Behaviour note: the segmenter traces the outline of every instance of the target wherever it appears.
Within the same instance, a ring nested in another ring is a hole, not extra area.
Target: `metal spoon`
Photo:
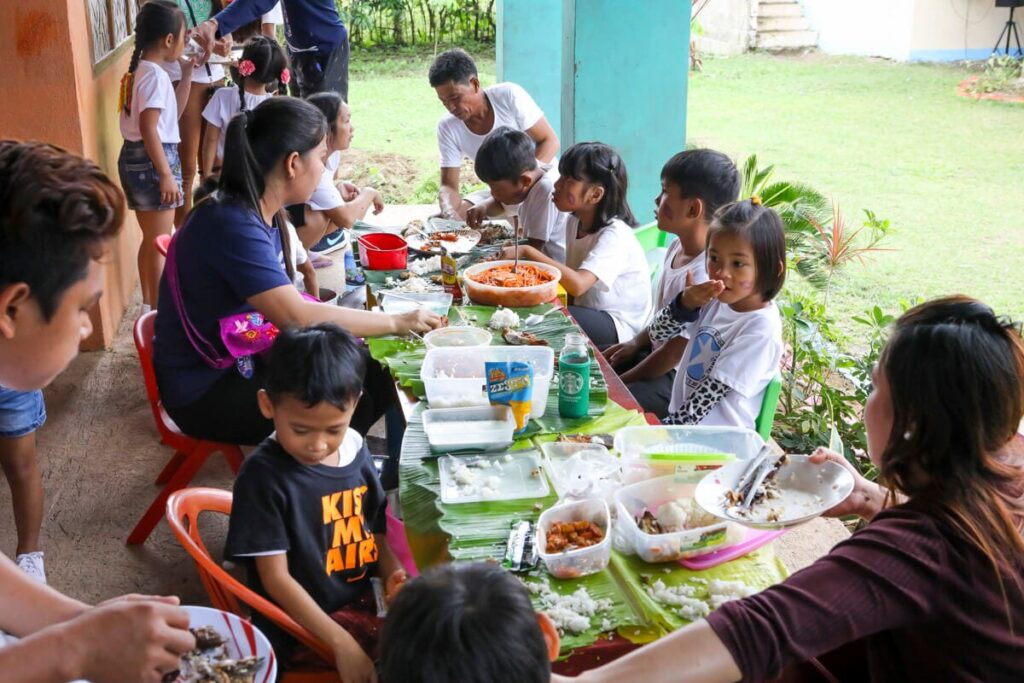
[[[518,246],[519,238],[519,217],[518,214],[512,217],[514,221],[515,249],[515,259],[512,271],[513,273],[517,272],[519,257],[519,250]]]

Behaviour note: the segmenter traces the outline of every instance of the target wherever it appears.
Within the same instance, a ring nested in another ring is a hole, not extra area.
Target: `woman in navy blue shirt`
[[[287,232],[279,230],[282,206],[306,201],[315,188],[324,169],[326,123],[318,108],[294,98],[272,98],[254,109],[238,113],[228,126],[219,191],[195,208],[175,239],[175,270],[181,294],[180,308],[202,338],[220,347],[219,319],[255,310],[280,328],[332,321],[358,337],[426,331],[441,325],[440,317],[421,309],[401,315],[355,310],[302,299],[283,268],[280,254],[289,252]],[[183,432],[194,437],[241,444],[256,444],[272,432],[272,423],[259,412],[255,394],[261,386],[262,366],[257,356],[250,378],[233,366],[221,370],[206,363],[187,336],[165,272],[161,281],[154,348],[154,364],[164,407]],[[371,361],[362,397],[350,426],[364,434],[394,400],[394,389],[385,370]]]

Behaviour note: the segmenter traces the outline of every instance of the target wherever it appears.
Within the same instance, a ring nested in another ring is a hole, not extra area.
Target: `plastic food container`
[[[495,306],[504,306],[508,308],[528,307],[551,301],[557,297],[558,285],[561,275],[560,271],[552,266],[537,262],[520,260],[518,264],[534,266],[547,272],[554,277],[551,281],[537,285],[525,287],[498,287],[477,282],[472,277],[492,267],[515,263],[512,259],[479,263],[464,270],[463,283],[467,294],[474,303]]]
[[[407,267],[408,247],[406,240],[399,236],[387,233],[370,233],[358,237],[360,256],[360,262],[364,268],[371,270],[403,270]]]
[[[427,308],[434,313],[440,316],[447,315],[453,299],[452,294],[441,292],[394,292],[387,290],[379,290],[378,295],[382,311],[391,314],[401,314],[422,306]]]
[[[436,329],[424,335],[423,340],[427,349],[450,347],[469,348],[490,346],[493,336],[488,330],[471,326],[448,326],[450,327]]]
[[[544,458],[544,466],[555,489],[560,498],[582,499],[587,498],[599,498],[614,505],[614,492],[621,487],[621,465],[618,458],[610,453],[606,447],[600,444],[589,443],[555,442],[542,443],[541,447]]]
[[[661,505],[678,499],[690,499],[694,498],[695,485],[676,481],[674,474],[629,485],[619,490],[614,495],[617,510],[616,529],[622,548],[633,552],[649,563],[667,562],[702,554],[738,541],[745,537],[741,527],[721,520],[707,526],[670,533],[653,535],[643,532],[637,525],[635,520],[642,515],[645,509],[655,513]]]
[[[433,406],[438,404],[451,406],[454,400],[462,404],[487,404],[485,373],[485,363],[489,361],[527,361],[533,366],[534,382],[531,419],[541,418],[546,410],[551,381],[554,370],[554,351],[549,347],[488,346],[472,348],[450,347],[428,349],[421,368],[421,378],[424,383],[428,402]]]
[[[732,427],[700,426],[639,426],[620,429],[615,435],[614,446],[622,458],[623,477],[626,484],[671,474],[683,482],[695,484],[708,472],[734,460],[746,460],[754,457],[764,444],[762,439],[754,430]]]
[[[422,414],[423,428],[432,451],[437,452],[484,450],[506,447],[512,444],[516,423],[511,409],[507,406],[483,406],[479,407],[440,409],[428,409]]]
[[[612,549],[610,515],[607,503],[600,499],[586,499],[580,501],[558,505],[543,512],[540,516],[537,526],[537,546],[540,557],[544,562],[549,573],[559,579],[569,579],[596,573],[606,568],[609,563]],[[546,553],[547,533],[552,524],[558,522],[573,522],[585,520],[595,523],[605,534],[603,539],[595,545],[556,553]]]
[[[539,454],[535,451],[521,451],[505,455],[457,456],[446,455],[439,458],[438,463],[442,503],[455,504],[525,499],[536,500],[546,498],[550,492],[547,480],[542,471]],[[469,486],[459,484],[459,471],[464,467],[473,470],[474,484]]]

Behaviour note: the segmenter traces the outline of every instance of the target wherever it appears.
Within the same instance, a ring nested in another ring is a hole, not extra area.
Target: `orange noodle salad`
[[[513,264],[504,264],[495,266],[474,274],[469,278],[478,283],[498,287],[504,287],[508,288],[533,286],[547,283],[554,280],[554,276],[549,272],[536,266],[521,263],[513,274]]]

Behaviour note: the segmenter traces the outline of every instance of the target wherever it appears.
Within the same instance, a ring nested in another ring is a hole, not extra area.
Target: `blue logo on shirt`
[[[700,382],[710,374],[724,345],[716,330],[702,329],[693,340],[690,350],[690,355],[687,361],[686,370],[687,379],[695,383]]]

